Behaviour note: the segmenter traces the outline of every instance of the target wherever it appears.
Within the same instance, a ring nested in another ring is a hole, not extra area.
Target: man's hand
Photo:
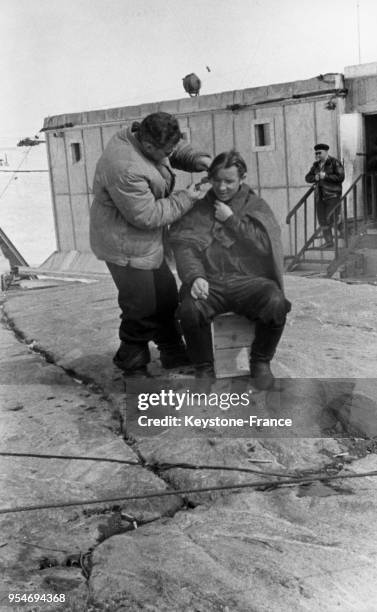
[[[324,179],[326,177],[326,173],[324,171],[320,171],[319,174],[319,179]]]
[[[197,278],[196,278],[192,285],[191,290],[191,296],[195,299],[207,299],[209,292],[209,286],[208,281],[203,278],[199,277]]]
[[[192,183],[187,187],[186,191],[192,202],[194,202],[201,198],[203,198],[207,190],[203,189],[202,191],[201,187],[194,183]]]
[[[226,221],[229,217],[233,215],[233,213],[232,209],[228,205],[223,202],[216,200],[215,203],[215,214],[214,212],[215,217],[218,221],[222,222]]]

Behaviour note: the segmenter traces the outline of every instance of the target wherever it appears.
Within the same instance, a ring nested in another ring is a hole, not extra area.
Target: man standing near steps
[[[344,170],[342,164],[335,158],[330,156],[328,152],[330,147],[326,144],[321,143],[314,146],[315,156],[315,162],[305,177],[306,183],[314,183],[315,187],[315,205],[318,222],[322,229],[323,236],[325,243],[322,247],[329,247],[333,246],[333,238],[331,228],[334,219],[333,215],[328,221],[327,216],[331,210],[340,200],[342,193],[342,183],[344,180]]]

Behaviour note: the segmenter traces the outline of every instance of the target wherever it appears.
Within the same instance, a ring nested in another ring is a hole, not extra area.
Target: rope
[[[86,457],[71,455],[61,455],[45,454],[29,453],[7,452],[0,452],[0,456],[23,457],[33,458],[52,459],[76,460],[91,461],[96,461],[118,463],[130,465],[143,465],[139,462],[131,461],[119,459],[96,457]]]
[[[253,473],[263,475],[283,477],[289,477],[293,478],[298,476],[291,473],[283,473],[268,471],[262,471],[251,468],[246,468],[234,466],[214,465],[193,464],[185,463],[172,463],[174,464],[166,463],[156,463],[154,464],[146,464],[145,467],[151,467],[160,471],[164,471],[175,468],[186,469],[192,469],[197,470],[202,469],[231,471],[235,471]]]
[[[156,470],[163,471],[176,468],[185,469],[192,469],[197,470],[201,469],[216,470],[235,471],[260,474],[262,475],[282,477],[297,477],[297,474],[268,471],[262,471],[250,468],[235,466],[213,465],[182,463],[149,463],[143,464],[139,462],[134,462],[125,460],[99,457],[86,457],[71,455],[59,455],[45,454],[29,453],[7,452],[0,452],[0,456],[23,457],[31,458],[52,459],[74,460],[93,461],[118,463],[130,465],[137,465]],[[263,463],[267,460],[254,460],[255,463],[261,462]]]
[[[112,498],[100,498],[102,499],[76,501],[34,505],[0,509],[0,515],[25,511],[42,510],[46,509],[70,507],[74,506],[98,504],[145,499],[149,499],[155,497],[163,497],[175,495],[185,495],[189,493],[196,493],[225,490],[265,487],[278,487],[285,486],[289,484],[309,484],[316,481],[323,481],[327,482],[337,479],[342,479],[359,478],[371,476],[377,476],[377,471],[365,472],[366,473],[312,477],[287,480],[282,482],[272,481],[265,481],[249,483],[242,483],[231,485],[221,485],[208,487],[189,489],[174,490],[133,495],[123,496]]]
[[[27,173],[44,172],[48,172],[48,169],[44,169],[26,170],[14,170],[0,169],[0,172],[7,173],[14,173],[12,174],[21,173]]]

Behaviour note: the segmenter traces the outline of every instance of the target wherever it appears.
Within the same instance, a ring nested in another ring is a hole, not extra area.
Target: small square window
[[[71,143],[71,149],[72,163],[76,163],[80,161],[82,157],[81,150],[81,143],[80,143],[74,142],[76,143]]]
[[[260,123],[254,125],[255,135],[255,142],[256,146],[261,147],[268,146],[271,144],[270,125],[269,123]]]
[[[274,126],[273,120],[256,120],[252,122],[252,150],[257,151],[271,151],[275,149],[275,145]]]

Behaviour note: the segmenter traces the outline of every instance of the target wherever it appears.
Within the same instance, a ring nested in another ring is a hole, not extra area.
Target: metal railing
[[[350,247],[350,242],[367,223],[377,220],[377,173],[360,174],[332,209],[330,209],[327,218],[334,237],[334,261],[338,258],[340,248],[346,248]],[[311,197],[315,189],[313,185],[304,195],[286,217],[286,224],[292,224],[293,244],[293,253],[288,259],[286,271],[290,271],[301,261],[305,258],[305,254],[313,245],[316,239],[321,237],[322,232],[317,220],[315,212],[314,197]],[[309,197],[312,201],[312,212],[308,213]],[[340,237],[343,241],[340,247]]]

